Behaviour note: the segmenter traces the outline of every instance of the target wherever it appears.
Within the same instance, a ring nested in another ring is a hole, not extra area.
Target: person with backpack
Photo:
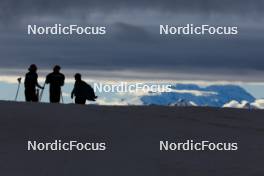
[[[80,73],[76,73],[74,77],[75,77],[75,82],[74,87],[71,94],[71,96],[72,100],[75,96],[75,104],[85,104],[86,102],[86,100],[92,101],[96,101],[97,95],[96,97],[93,88],[88,84],[81,79],[81,75]]]
[[[53,69],[53,72],[47,75],[45,83],[50,85],[49,94],[50,92],[50,102],[53,103],[59,103],[62,95],[61,91],[61,87],[64,85],[65,77],[61,72],[60,74],[61,67],[59,65],[55,65]]]
[[[25,96],[26,102],[37,102],[39,101],[38,94],[38,90],[37,92],[36,87],[43,89],[43,87],[39,85],[38,81],[37,66],[34,64],[32,64],[28,69],[29,72],[27,74],[26,72],[24,84],[25,90]]]

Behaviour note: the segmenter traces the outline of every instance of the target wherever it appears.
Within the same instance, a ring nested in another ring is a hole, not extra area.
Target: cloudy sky
[[[92,72],[96,74],[115,75],[123,75],[137,78],[139,77],[167,79],[185,79],[245,81],[255,81],[264,82],[264,52],[264,10],[264,1],[254,0],[221,0],[162,0],[136,0],[132,1],[126,0],[110,0],[106,1],[92,0],[0,0],[0,48],[1,74],[5,71],[25,69],[30,63],[36,63],[41,69],[48,69],[55,64],[60,64],[67,70],[79,70]],[[107,26],[107,36],[27,36],[27,24],[36,24],[47,26],[55,23],[65,24],[94,25]],[[159,24],[184,25],[191,23],[198,25],[207,24],[219,26],[238,26],[240,33],[236,36],[173,36],[165,37],[159,35]]]

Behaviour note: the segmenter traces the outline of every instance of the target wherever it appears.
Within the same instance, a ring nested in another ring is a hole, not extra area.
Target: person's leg
[[[26,102],[30,102],[31,100],[30,92],[27,90],[25,90],[25,98]]]
[[[78,97],[76,97],[75,100],[75,104],[80,104],[80,101]]]
[[[50,98],[50,103],[54,103],[54,95],[52,89],[50,87],[49,95],[50,93],[49,100]]]
[[[82,98],[80,101],[80,104],[84,104],[83,105],[86,103],[86,99]]]
[[[75,104],[85,104],[86,100],[86,99],[78,97],[76,97],[75,100]]]
[[[38,102],[38,98],[36,92],[36,90],[25,90],[25,98],[27,102]]]
[[[35,91],[33,92],[32,93],[32,98],[31,96],[32,102],[38,102],[38,97]]]
[[[60,91],[50,91],[50,102],[53,103],[59,103],[60,101]]]
[[[37,102],[38,102],[38,97],[36,93],[32,93],[32,99],[31,97],[32,100],[30,101]]]

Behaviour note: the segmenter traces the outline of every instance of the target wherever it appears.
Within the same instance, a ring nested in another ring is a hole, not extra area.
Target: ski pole
[[[63,105],[64,103],[64,101],[62,91],[60,93],[61,95],[61,99]]]
[[[42,88],[40,95],[39,102],[41,102],[41,101],[45,87],[46,83],[46,81],[43,86],[43,90]]]
[[[20,86],[22,78],[20,76],[17,80],[18,82],[18,86],[15,98],[15,101],[17,101],[18,94],[20,89]]]
[[[37,98],[37,102],[40,102],[39,98],[40,96],[39,97],[40,93],[39,95],[39,89],[37,89],[36,92]]]

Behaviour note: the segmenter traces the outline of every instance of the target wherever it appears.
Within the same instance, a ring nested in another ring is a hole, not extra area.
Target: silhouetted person
[[[36,87],[43,89],[43,87],[39,85],[38,81],[37,66],[34,64],[30,65],[30,66],[28,70],[30,71],[27,74],[26,72],[24,84],[25,90],[25,98],[27,102],[38,102],[38,94],[36,90]]]
[[[64,84],[65,78],[65,76],[61,73],[60,72],[61,67],[57,65],[53,67],[53,72],[47,75],[46,80],[46,84],[50,84],[50,102],[53,103],[58,103],[60,102],[61,94],[61,88]]]
[[[93,88],[88,84],[81,79],[81,74],[77,73],[76,75],[75,73],[75,82],[74,87],[71,94],[71,97],[72,99],[75,95],[75,103],[78,104],[85,104],[86,102],[86,100],[95,101],[96,97]]]

